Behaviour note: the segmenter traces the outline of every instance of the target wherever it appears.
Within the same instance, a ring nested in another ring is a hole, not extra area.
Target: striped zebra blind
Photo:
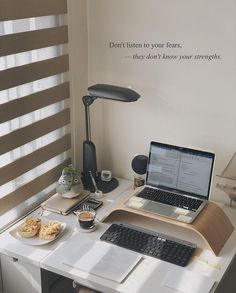
[[[71,162],[70,155],[71,142],[70,133],[69,83],[65,77],[69,69],[69,57],[65,50],[68,39],[67,25],[62,25],[60,20],[63,15],[67,14],[67,0],[0,0],[0,229],[38,204],[52,192],[64,166]]]

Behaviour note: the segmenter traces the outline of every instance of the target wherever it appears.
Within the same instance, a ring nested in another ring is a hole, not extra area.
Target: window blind
[[[65,77],[69,69],[69,58],[64,49],[68,41],[67,25],[60,23],[61,15],[67,14],[67,0],[0,0],[0,230],[45,199],[55,188],[55,183],[61,174],[62,168],[71,162],[70,154],[71,142],[70,132],[69,83]]]

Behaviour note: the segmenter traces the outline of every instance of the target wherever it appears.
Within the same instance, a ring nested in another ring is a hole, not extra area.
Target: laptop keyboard
[[[195,244],[165,235],[161,234],[129,224],[117,222],[112,224],[105,232],[100,239],[107,242],[114,244],[118,246],[132,250],[146,255],[160,259],[167,262],[175,264],[181,266],[186,266],[194,252],[196,248]]]
[[[145,187],[140,193],[135,196],[139,197],[157,202],[177,207],[185,209],[192,211],[196,211],[202,203],[203,201],[193,198],[181,195],[152,188],[148,187]]]

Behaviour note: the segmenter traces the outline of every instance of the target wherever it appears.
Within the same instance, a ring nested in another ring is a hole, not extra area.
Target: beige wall
[[[219,174],[236,149],[236,138],[235,134],[236,122],[236,100],[235,96],[236,90],[235,76],[236,62],[235,54],[236,50],[235,20],[234,13],[236,6],[236,2],[232,0],[223,1],[219,0],[177,0],[87,0],[88,16],[88,61],[89,85],[97,83],[107,83],[125,86],[130,86],[141,94],[142,98],[138,102],[127,104],[109,101],[96,101],[92,107],[92,120],[93,139],[96,144],[99,167],[111,169],[116,176],[132,178],[133,173],[129,164],[135,154],[148,154],[149,141],[153,140],[175,144],[213,150],[217,155],[214,175]],[[150,53],[154,55],[190,55],[218,55],[220,59],[210,61],[206,60],[136,60],[132,58],[136,53],[145,57]],[[182,48],[174,48],[151,49],[151,44],[162,43],[166,46],[167,42],[180,44]],[[126,48],[126,42],[134,42],[142,44],[149,44],[150,48]],[[109,42],[119,43],[124,42],[125,48],[109,48]],[[222,198],[222,193],[214,189],[214,196]]]
[[[69,48],[68,48],[70,55],[70,82],[71,104],[72,128],[73,158],[73,162],[74,166],[78,168],[78,170],[82,171],[82,143],[85,131],[84,120],[84,111],[82,101],[82,96],[87,93],[86,91],[88,83],[88,42],[87,19],[87,5],[86,0],[68,0],[68,15],[69,37]]]

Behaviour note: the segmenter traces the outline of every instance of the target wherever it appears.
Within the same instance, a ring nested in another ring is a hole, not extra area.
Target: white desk
[[[187,267],[181,268],[166,262],[160,260],[145,256],[143,260],[128,277],[124,282],[120,284],[101,278],[97,277],[68,266],[62,263],[64,258],[75,251],[81,239],[85,239],[97,240],[107,228],[110,224],[99,223],[97,230],[91,233],[84,233],[80,232],[74,215],[64,216],[59,215],[48,212],[45,216],[51,218],[67,223],[67,229],[59,239],[51,244],[39,247],[27,246],[12,238],[7,231],[0,235],[0,253],[14,257],[24,261],[36,267],[39,267],[72,279],[83,285],[96,289],[102,292],[120,292],[135,293],[148,292],[173,293],[174,291],[164,286],[165,284],[164,280],[167,275],[177,270],[183,272],[190,271],[199,274],[211,277],[217,282],[212,292],[214,291],[230,264],[235,254],[236,248],[236,232],[234,231],[217,258],[206,246],[202,239],[195,233],[173,225],[156,221],[142,220],[136,217],[121,219],[125,222],[128,222],[158,231],[158,232],[176,237],[196,243],[200,249],[197,252],[198,255],[191,260]],[[120,184],[118,188],[109,194],[104,196],[104,205],[98,211],[98,218],[102,219],[115,204],[117,200],[127,195],[128,190],[131,190],[131,182],[124,180],[120,180]],[[231,220],[236,228],[236,210],[228,207],[222,207]],[[204,293],[203,289],[198,293]]]

